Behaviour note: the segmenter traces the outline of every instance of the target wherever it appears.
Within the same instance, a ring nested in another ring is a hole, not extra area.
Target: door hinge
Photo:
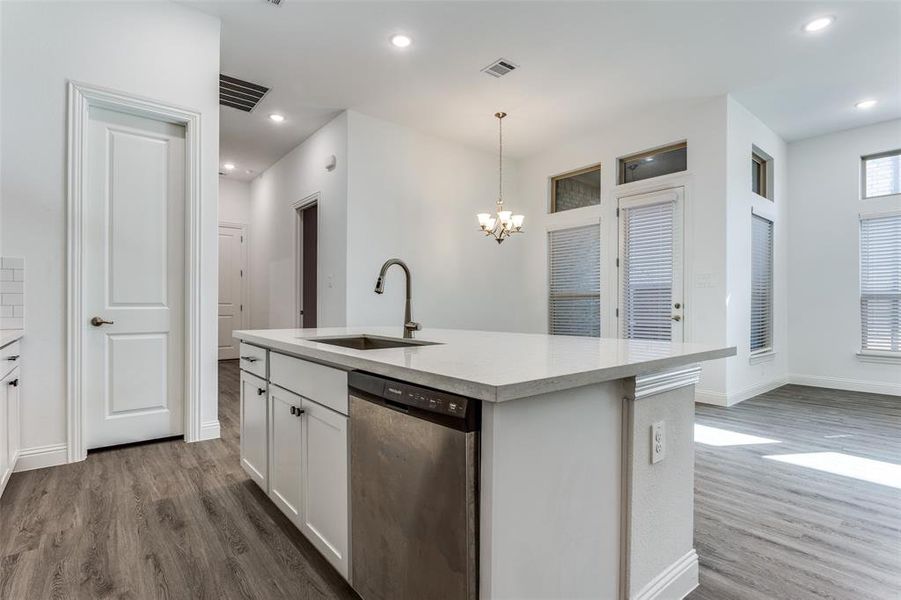
[[[620,264],[620,260],[617,256],[616,261],[616,267],[619,268]]]
[[[240,272],[240,276],[243,277],[243,269],[241,269]]]
[[[619,217],[620,215],[620,209],[618,206],[616,209],[616,216]]]
[[[240,242],[242,243],[244,242],[244,238],[242,234],[240,237]]]
[[[241,304],[239,305],[240,309],[239,310],[243,312],[243,304]]]
[[[616,308],[615,311],[615,316],[618,317],[619,317],[619,308]]]

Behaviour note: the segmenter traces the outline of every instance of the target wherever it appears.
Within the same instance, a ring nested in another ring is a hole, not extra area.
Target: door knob
[[[108,321],[98,316],[94,316],[90,321],[91,325],[98,327],[107,324],[111,325],[114,324],[114,321]]]
[[[672,318],[673,321],[681,321],[681,318],[683,318],[679,315],[673,315]]]

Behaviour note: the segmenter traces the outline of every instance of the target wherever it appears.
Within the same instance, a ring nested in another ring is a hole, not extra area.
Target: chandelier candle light
[[[481,213],[477,215],[480,227],[486,236],[491,236],[500,244],[509,236],[515,233],[521,233],[524,219],[522,214],[513,215],[511,211],[503,209],[503,149],[502,120],[507,114],[503,112],[499,112],[494,115],[498,119],[499,129],[499,192],[496,207],[496,216],[492,216],[488,213]]]

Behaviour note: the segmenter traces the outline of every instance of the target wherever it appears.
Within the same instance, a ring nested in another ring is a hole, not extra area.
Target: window
[[[861,313],[862,349],[877,352],[901,352],[901,215],[863,218],[860,225],[861,285]]]
[[[771,190],[769,186],[769,179],[770,159],[755,148],[752,152],[751,157],[751,171],[752,191],[756,194],[768,199],[772,200]]]
[[[601,167],[599,164],[594,166],[554,177],[551,180],[551,201],[550,212],[554,213],[589,206],[599,205],[601,189]]]
[[[889,152],[868,156],[862,158],[862,182],[863,198],[869,198],[897,194],[901,194],[901,149]]]
[[[596,224],[588,226],[551,231],[549,237],[549,329],[551,334],[562,335],[600,336],[600,226]]]
[[[619,183],[624,184],[687,170],[687,143],[682,142],[670,146],[629,156],[619,159]]]
[[[750,353],[760,353],[771,351],[773,344],[773,222],[757,215],[752,213],[751,286]]]

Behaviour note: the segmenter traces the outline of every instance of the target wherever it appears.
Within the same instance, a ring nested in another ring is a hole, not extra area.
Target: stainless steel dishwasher
[[[479,430],[481,423],[481,402],[360,372],[349,374],[350,409],[351,583],[363,600],[476,600],[478,596],[478,538]]]

